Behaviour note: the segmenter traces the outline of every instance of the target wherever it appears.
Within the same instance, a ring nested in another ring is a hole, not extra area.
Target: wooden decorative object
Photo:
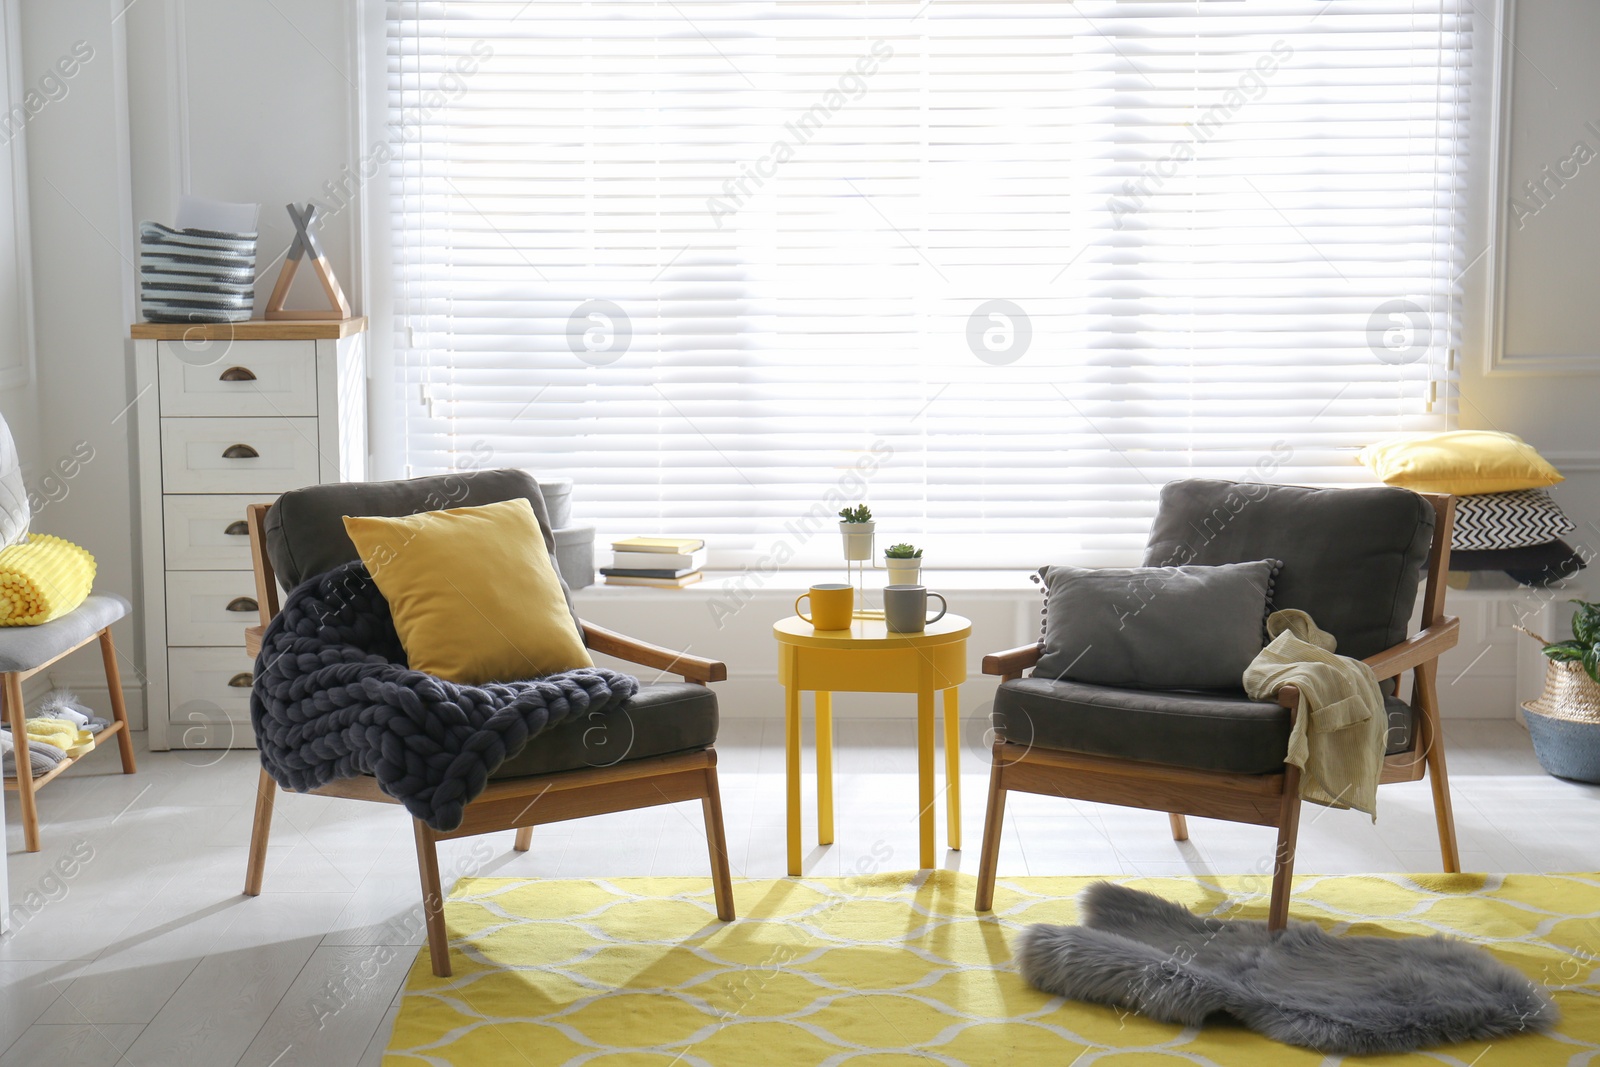
[[[296,233],[264,312],[266,320],[310,320],[317,319],[340,320],[352,318],[351,308],[318,241],[310,228],[316,212],[316,205],[309,203],[302,210],[291,204],[285,206],[296,226]],[[301,260],[308,252],[315,272],[332,307],[328,310],[285,310],[284,305]]]

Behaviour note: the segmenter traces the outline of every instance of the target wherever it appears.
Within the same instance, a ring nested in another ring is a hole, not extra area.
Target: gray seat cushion
[[[1282,768],[1290,731],[1289,712],[1278,705],[1249,700],[1243,693],[1129,690],[1036,678],[1007,681],[996,692],[994,710],[996,734],[1012,743],[1200,769],[1250,774],[1278,773]],[[1410,744],[1414,713],[1408,705],[1394,697],[1385,697],[1390,723],[1387,752],[1404,751]]]
[[[72,649],[94,636],[101,630],[127,615],[131,609],[129,602],[117,594],[96,594],[88,597],[78,608],[61,618],[35,626],[0,627],[0,672],[14,672],[31,670]]]
[[[1300,608],[1337,639],[1339,654],[1363,660],[1404,641],[1432,538],[1435,516],[1429,501],[1409,490],[1391,487],[1326,489],[1194,479],[1164,485],[1144,560],[1144,566],[1211,565],[1277,558],[1283,562],[1275,581],[1273,609]]]
[[[491,778],[502,779],[613,765],[622,762],[706,748],[715,742],[719,723],[717,696],[705,686],[681,682],[643,685],[633,699],[616,708],[575,718],[532,739],[523,750],[501,765]]]
[[[273,505],[264,519],[265,547],[281,585],[290,590],[312,577],[360,557],[343,526],[343,516],[399,517],[426,511],[486,505],[520,497],[528,500],[534,509],[551,560],[555,561],[555,545],[546,508],[535,478],[526,471],[514,469],[469,471],[403,480],[315,485],[285,493]],[[572,611],[571,594],[563,580],[562,590]]]

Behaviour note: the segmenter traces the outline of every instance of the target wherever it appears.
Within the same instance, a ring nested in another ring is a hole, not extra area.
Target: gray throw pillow
[[[1072,567],[1042,567],[1046,599],[1042,655],[1032,677],[1068,680],[1106,686],[1157,689],[1239,689],[1244,670],[1265,644],[1265,619],[1272,609],[1273,584],[1281,563],[1275,559],[1222,565],[1095,569]]]

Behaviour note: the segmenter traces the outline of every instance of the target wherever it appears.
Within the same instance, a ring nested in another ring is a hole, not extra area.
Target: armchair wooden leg
[[[261,890],[277,785],[264,768],[259,774],[244,893],[250,896],[258,896]]]
[[[531,846],[533,831],[533,826],[525,826],[517,829],[514,844],[514,850],[520,852],[526,852],[530,850]]]
[[[732,921],[736,916],[716,768],[714,764],[705,770],[705,793],[701,800],[708,847],[717,916],[721,921]]]
[[[109,626],[98,633],[114,722],[122,724],[117,738],[124,774],[133,774],[137,771],[134,751],[111,631]]]
[[[1299,796],[1300,769],[1292,765],[1286,765],[1283,796],[1280,803],[1279,828],[1275,855],[1274,874],[1271,890],[1268,922],[1269,930],[1280,930],[1286,928],[1297,842],[1298,824],[1301,804]]]
[[[1177,813],[1169,813],[1169,819],[1172,835],[1174,841],[1187,841],[1189,837],[1185,815]]]
[[[3,683],[3,693],[6,717],[10,724],[17,786],[26,851],[31,853],[40,851],[40,834],[34,784],[25,725],[25,715],[20,674],[6,672]]]
[[[984,833],[977,875],[977,887],[974,907],[977,912],[991,911],[1006,798],[1006,788],[1003,780],[1005,763],[1001,751],[1004,742],[995,745],[992,756],[990,785],[986,812]]]
[[[438,977],[449,977],[452,973],[449,957],[449,947],[443,912],[443,897],[436,848],[436,840],[431,829],[423,821],[413,819],[425,923],[433,972]]]
[[[1423,738],[1424,756],[1433,796],[1443,869],[1447,873],[1460,873],[1460,864],[1447,771],[1436,684],[1437,660],[1417,668],[1415,672],[1416,702],[1419,713],[1418,728],[1426,732]]]

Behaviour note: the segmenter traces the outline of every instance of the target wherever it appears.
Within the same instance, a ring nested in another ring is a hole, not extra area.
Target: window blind
[[[1252,0],[1191,3],[1032,0],[488,1],[389,4],[393,333],[404,418],[398,448],[413,473],[508,465],[575,479],[578,514],[607,537],[652,533],[707,537],[714,565],[812,565],[839,560],[834,511],[864,499],[875,511],[880,542],[915,540],[940,567],[1137,560],[1161,484],[1177,477],[1214,477],[1324,484],[1370,481],[1353,452],[1382,434],[1444,427],[1454,405],[1470,42],[1459,0]]]

